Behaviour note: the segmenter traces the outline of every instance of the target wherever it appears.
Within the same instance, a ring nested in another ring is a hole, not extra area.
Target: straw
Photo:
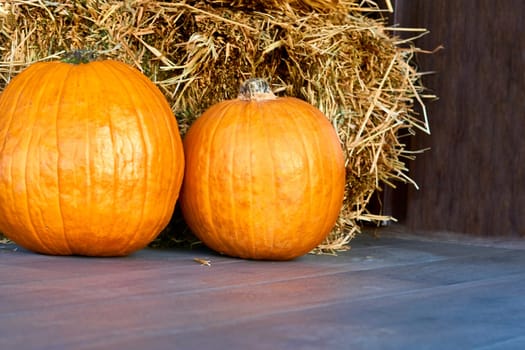
[[[359,1],[345,0],[197,1],[165,2],[152,0],[126,1],[93,0],[56,2],[11,0],[0,3],[0,90],[21,70],[36,61],[56,59],[68,51],[81,48],[98,50],[103,58],[118,59],[138,68],[159,86],[168,99],[183,135],[200,114],[214,103],[237,97],[239,84],[250,77],[266,77],[277,95],[293,96],[306,100],[319,108],[332,123],[338,134],[346,155],[347,181],[344,204],[334,230],[315,252],[332,253],[349,248],[349,244],[365,222],[380,223],[395,219],[369,210],[368,203],[387,186],[395,187],[399,181],[417,186],[410,178],[406,162],[415,158],[418,150],[408,150],[405,143],[406,137],[418,132],[430,133],[424,101],[435,96],[426,95],[420,79],[422,74],[414,63],[414,56],[422,51],[412,42],[427,32],[422,28],[399,28],[387,25],[386,18],[393,10],[391,2]],[[393,37],[395,31],[414,32],[413,40]],[[171,241],[178,241],[172,229],[167,229]]]

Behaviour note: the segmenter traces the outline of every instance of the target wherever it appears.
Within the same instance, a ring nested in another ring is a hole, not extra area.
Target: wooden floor
[[[31,253],[12,245],[0,245],[0,349],[200,349],[448,349],[525,349],[525,240],[503,241],[464,238],[448,235],[427,235],[423,238],[405,233],[397,227],[379,230],[380,239],[364,233],[352,242],[352,249],[336,257],[309,255],[290,262],[253,262],[218,256],[205,249],[187,250],[146,249],[124,258],[51,257]],[[194,258],[210,259],[211,266],[200,265]]]

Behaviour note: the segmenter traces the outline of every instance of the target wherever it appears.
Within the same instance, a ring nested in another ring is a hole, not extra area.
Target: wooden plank
[[[223,325],[186,333],[178,337],[174,334],[156,335],[147,339],[153,348],[161,348],[158,344],[165,343],[170,339],[183,348],[190,346],[204,349],[212,347],[216,339],[224,339],[223,348],[236,349],[265,349],[266,339],[274,339],[280,348],[292,349],[490,349],[498,344],[523,344],[523,326],[525,319],[523,298],[519,295],[525,291],[525,283],[522,275],[518,277],[503,278],[475,283],[452,285],[362,300],[351,299],[334,304],[322,305],[316,308],[275,314],[231,325]],[[127,340],[113,344],[118,346],[127,345]],[[520,347],[503,347],[507,349],[520,349]],[[507,310],[517,312],[503,313],[502,309]]]
[[[387,233],[377,240],[363,234],[354,241],[352,249],[336,257],[311,255],[289,262],[262,262],[233,259],[216,255],[208,250],[166,250],[146,249],[126,258],[95,258],[42,256],[21,250],[0,249],[0,269],[7,272],[0,282],[0,349],[82,349],[125,348],[129,349],[198,348],[241,348],[252,343],[250,348],[309,349],[319,348],[346,349],[350,346],[372,349],[387,339],[396,348],[417,343],[441,345],[442,340],[435,328],[446,327],[447,336],[460,344],[482,346],[505,342],[519,343],[525,310],[522,296],[525,288],[525,255],[522,248],[504,248],[487,244],[465,244],[417,238]],[[196,256],[211,258],[211,267],[202,266],[192,260]],[[478,341],[473,342],[470,336],[462,338],[462,334],[472,331],[467,321],[472,321]],[[492,331],[498,321],[505,326]]]
[[[524,133],[525,99],[525,38],[522,34],[525,2],[518,0],[495,2],[490,0],[468,1],[453,1],[397,0],[394,22],[403,27],[427,28],[431,33],[416,42],[419,47],[431,50],[443,44],[444,49],[433,55],[418,55],[420,71],[436,71],[436,74],[425,76],[424,83],[440,100],[427,103],[432,133],[429,137],[419,132],[413,140],[415,149],[432,148],[410,164],[410,174],[422,189],[408,188],[406,224],[415,230],[442,230],[468,233],[478,235],[506,235],[525,236],[525,143]],[[392,206],[404,206],[401,202]]]

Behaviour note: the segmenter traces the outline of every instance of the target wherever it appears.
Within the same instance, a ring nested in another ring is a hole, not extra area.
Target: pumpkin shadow
[[[182,214],[179,204],[177,203],[169,223],[149,245],[152,248],[192,248],[203,245],[201,241],[195,236],[186,223]]]

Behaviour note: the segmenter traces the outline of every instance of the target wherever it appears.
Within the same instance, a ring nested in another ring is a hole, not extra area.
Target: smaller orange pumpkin
[[[14,78],[0,96],[0,232],[27,249],[46,254],[108,256],[126,255],[144,247],[169,223],[182,182],[184,162],[182,143],[175,118],[163,94],[145,75],[122,62],[107,60],[89,62],[91,58],[89,53],[77,52],[71,56],[72,64],[59,61],[35,63]]]
[[[238,99],[224,101],[209,108],[189,129],[184,139],[186,166],[180,202],[183,215],[191,230],[209,247],[219,252],[230,256],[253,259],[282,260],[293,259],[310,251],[325,239],[333,227],[341,209],[345,184],[345,164],[343,152],[336,132],[326,117],[317,108],[299,99],[290,97],[276,97],[263,79],[252,79],[243,84]]]

